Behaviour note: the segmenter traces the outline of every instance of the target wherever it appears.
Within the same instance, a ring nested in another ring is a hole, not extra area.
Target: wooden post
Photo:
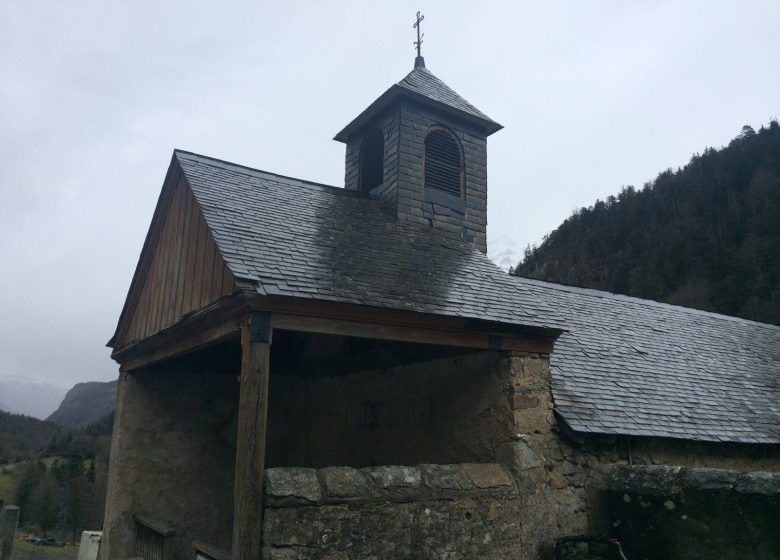
[[[231,560],[257,560],[261,559],[262,536],[263,484],[268,398],[269,360],[272,330],[269,314],[252,312],[242,326],[242,357],[234,487],[234,512]]]

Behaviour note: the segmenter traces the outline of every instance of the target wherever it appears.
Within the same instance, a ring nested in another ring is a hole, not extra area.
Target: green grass
[[[10,474],[0,474],[0,500],[3,500],[6,504],[10,504],[12,502],[16,489],[16,479]]]
[[[78,554],[78,545],[68,545],[64,547],[58,547],[38,546],[19,540],[14,543],[14,548],[12,556],[12,560],[62,560],[66,558],[76,558]]]
[[[62,457],[48,457],[40,460],[46,465],[47,469],[50,469],[54,462],[65,459]]]

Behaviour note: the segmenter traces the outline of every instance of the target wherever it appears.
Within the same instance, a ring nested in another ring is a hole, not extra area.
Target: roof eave
[[[490,119],[482,118],[403,87],[396,83],[386,91],[338,133],[333,139],[345,143],[360,129],[376,116],[388,108],[397,100],[404,98],[416,101],[454,116],[484,130],[487,137],[502,129],[502,125]]]

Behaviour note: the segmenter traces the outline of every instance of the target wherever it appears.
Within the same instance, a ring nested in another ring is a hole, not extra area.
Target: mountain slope
[[[685,167],[675,172],[666,170],[640,191],[626,186],[619,195],[578,211],[548,236],[539,247],[527,250],[524,260],[513,271],[515,275],[598,289],[713,311],[759,321],[780,324],[780,126],[774,121],[756,133],[748,125],[727,147],[717,150],[709,148],[701,155],[695,155]]]
[[[82,428],[99,420],[114,411],[116,404],[116,381],[109,382],[92,382],[78,383],[68,391],[57,410],[49,416],[47,420],[61,426],[69,428]]]

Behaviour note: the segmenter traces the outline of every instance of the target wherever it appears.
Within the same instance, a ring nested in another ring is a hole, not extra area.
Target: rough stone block
[[[316,546],[319,542],[319,528],[311,520],[310,510],[329,512],[337,507],[329,508],[320,506],[319,508],[303,507],[297,507],[274,509],[266,511],[262,536],[264,549],[268,546],[289,548],[297,546],[308,547]],[[287,557],[283,555],[270,557],[282,559]]]
[[[742,476],[735,489],[738,492],[744,494],[758,494],[770,496],[780,496],[780,473],[772,472],[750,472]]]
[[[311,503],[320,503],[322,498],[320,485],[314,469],[300,468],[270,468],[265,471],[264,493],[270,505],[304,504]]]
[[[460,465],[431,465],[425,464],[419,466],[421,471],[422,479],[423,483],[434,492],[438,490],[451,491],[466,491],[474,488],[470,479]]]
[[[553,413],[546,408],[518,410],[513,411],[515,428],[518,432],[526,434],[542,434],[549,433],[554,423],[554,418]]]
[[[697,490],[717,490],[730,489],[736,485],[739,477],[739,473],[722,469],[703,468],[683,469],[680,478],[681,485],[684,489]]]
[[[554,471],[549,474],[549,485],[554,488],[559,489],[565,488],[567,486],[567,482],[564,476],[558,472]]]
[[[364,475],[357,469],[349,467],[327,467],[320,470],[319,474],[324,485],[325,490],[326,500],[330,502],[346,501],[351,500],[367,499],[371,497],[371,493]]]
[[[383,466],[364,469],[364,473],[375,483],[382,489],[401,488],[416,488],[420,486],[421,480],[421,476],[420,469],[416,467],[400,466]]]
[[[512,486],[512,479],[508,473],[498,464],[494,463],[467,463],[462,465],[464,471],[476,487],[482,489],[492,489]]]
[[[561,461],[557,463],[557,468],[561,474],[566,475],[572,475],[578,472],[578,470],[574,463],[567,461]]]
[[[513,470],[525,470],[542,466],[542,461],[538,456],[525,441],[520,440],[508,442],[500,446],[497,450],[497,457],[500,462],[506,465]]]
[[[540,396],[528,391],[522,391],[512,395],[512,406],[513,410],[524,409],[532,409],[540,407],[541,401]]]
[[[612,470],[608,481],[609,485],[613,490],[652,495],[672,495],[680,492],[678,477],[682,468],[663,465],[636,465],[622,467]]]

